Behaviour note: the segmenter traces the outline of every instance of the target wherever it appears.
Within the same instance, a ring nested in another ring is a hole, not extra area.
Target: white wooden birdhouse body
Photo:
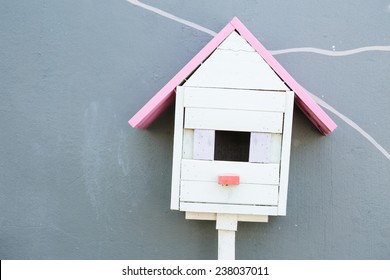
[[[176,106],[171,208],[183,211],[195,212],[261,215],[284,215],[286,208],[287,189],[293,106],[294,94],[250,45],[237,32],[232,32],[226,39],[211,55],[187,80],[183,85],[176,88]]]
[[[293,103],[293,92],[289,91],[277,92],[261,92],[254,90],[215,89],[205,88],[193,88],[184,86],[177,89],[173,167],[171,208],[185,211],[200,212],[269,215],[285,215],[286,204]],[[267,104],[273,99],[277,100],[273,107],[254,109],[252,101]],[[205,94],[209,94],[211,99],[220,99],[220,102],[208,103]],[[200,100],[193,102],[194,96],[198,91]],[[234,108],[234,104],[245,105],[245,100],[247,105]],[[232,178],[237,180],[229,183]]]
[[[132,126],[138,128],[145,128],[159,116],[174,99],[176,105],[172,178],[171,209],[187,212],[187,218],[204,219],[216,219],[216,213],[236,215],[238,221],[253,220],[260,221],[264,216],[275,215],[286,215],[287,194],[293,111],[294,100],[298,106],[320,131],[326,135],[335,129],[336,125],[308,94],[288,73],[238,19],[235,18],[223,29],[129,121]]]

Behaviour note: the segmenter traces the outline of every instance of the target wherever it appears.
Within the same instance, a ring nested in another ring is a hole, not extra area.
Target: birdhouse
[[[325,135],[334,130],[336,125],[308,94],[288,73],[236,17],[219,33],[128,122],[135,128],[146,128],[175,99],[175,116],[171,195],[171,209],[186,212],[186,219],[216,220],[222,243],[234,242],[234,236],[223,233],[236,231],[238,221],[264,222],[268,221],[268,216],[286,215],[291,138],[294,101],[317,128]]]

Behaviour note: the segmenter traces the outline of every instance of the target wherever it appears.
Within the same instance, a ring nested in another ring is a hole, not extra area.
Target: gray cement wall
[[[211,39],[210,35],[163,17],[122,0],[51,1],[1,0],[0,8],[0,259],[215,259],[217,255],[217,234],[214,222],[186,221],[182,213],[169,210],[174,111],[173,106],[147,130],[134,130],[126,121]],[[328,137],[322,137],[300,111],[296,109],[294,117],[289,193],[287,216],[271,218],[268,224],[241,223],[238,230],[236,255],[240,259],[390,259],[390,160],[356,130],[327,110],[340,127]],[[218,32],[234,15],[238,17],[269,50],[299,47],[313,47],[338,51],[378,45],[390,45],[390,1],[311,1],[155,1],[146,3]],[[390,82],[390,52],[371,51],[352,55],[335,57],[311,53],[292,53],[275,56],[285,68],[306,88],[354,121],[389,152],[390,148]]]

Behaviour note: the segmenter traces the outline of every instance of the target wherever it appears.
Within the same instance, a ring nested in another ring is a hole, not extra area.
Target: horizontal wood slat
[[[200,212],[187,212],[189,211],[185,212],[185,219],[192,220],[214,220],[215,222],[217,214],[216,213]],[[242,222],[268,222],[268,216],[264,215],[250,215],[241,214],[237,215],[237,221]]]
[[[269,111],[274,112],[285,112],[285,107],[286,96],[285,92],[261,91],[252,90],[232,89],[208,88],[184,87],[184,107],[209,108],[234,109],[239,110]]]
[[[185,128],[198,129],[224,130],[229,131],[267,132],[276,133],[282,133],[283,119],[283,113],[279,112],[265,112],[253,111],[233,110],[217,109],[195,108],[185,108]]]
[[[242,184],[235,186],[222,186],[217,183],[213,182],[189,181],[181,181],[180,201],[185,202],[219,203],[230,204],[262,205],[277,205],[278,199],[278,185],[266,185]]]
[[[181,168],[181,180],[196,181],[200,181],[217,182],[219,175],[229,174],[238,175],[240,176],[240,184],[266,184],[275,185],[279,184],[279,164],[267,164],[257,163],[237,162],[215,161],[192,160],[183,158]]]
[[[241,214],[260,215],[264,215],[277,216],[277,206],[256,206],[242,205],[222,204],[200,203],[196,203],[180,202],[180,211],[204,212],[222,213],[233,214]]]

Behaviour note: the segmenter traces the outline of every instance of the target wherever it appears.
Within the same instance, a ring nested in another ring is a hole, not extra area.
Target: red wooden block
[[[221,176],[218,176],[218,184],[225,185],[239,185],[240,183],[240,177],[237,175],[225,175]]]

